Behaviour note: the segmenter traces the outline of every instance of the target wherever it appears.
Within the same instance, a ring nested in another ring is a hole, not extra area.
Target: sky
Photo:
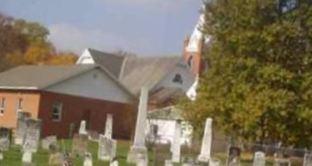
[[[52,41],[58,50],[67,51],[72,51],[80,55],[85,48],[92,48],[110,52],[121,50],[144,56],[178,55],[182,53],[183,42],[186,36],[191,34],[199,17],[199,11],[202,4],[202,0],[0,0],[0,12],[13,17],[27,19],[25,20],[39,22],[50,30],[49,40]]]

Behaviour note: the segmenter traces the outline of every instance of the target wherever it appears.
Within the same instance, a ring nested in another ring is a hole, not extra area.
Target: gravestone
[[[0,152],[0,161],[4,160],[3,159],[3,154],[4,153]]]
[[[119,164],[118,160],[115,160],[110,162],[110,166],[118,166]]]
[[[27,122],[26,122],[29,117],[30,117],[29,113],[25,112],[18,112],[17,126],[16,129],[15,133],[14,142],[17,145],[23,145],[24,140],[27,128]]]
[[[56,147],[57,145],[57,137],[55,136],[49,136],[47,137],[43,139],[42,139],[41,143],[41,147],[46,150],[51,150],[49,149],[53,146]]]
[[[63,164],[62,155],[61,153],[58,152],[50,154],[49,159],[49,166],[61,166]]]
[[[291,166],[291,162],[289,158],[288,159],[288,155],[281,151],[277,151],[274,155],[274,166]]]
[[[304,162],[303,166],[312,166],[312,153],[305,153],[304,158]]]
[[[110,139],[112,139],[113,122],[113,115],[111,114],[107,114],[105,129],[105,133],[104,136]]]
[[[86,125],[86,121],[84,120],[82,120],[80,124],[79,133],[81,135],[87,135]]]
[[[30,151],[34,153],[37,152],[39,145],[40,140],[41,124],[41,120],[29,119],[26,120],[27,127],[23,144],[23,150],[26,151]]]
[[[92,166],[93,165],[92,158],[92,154],[90,153],[86,153],[84,159],[83,166]]]
[[[175,126],[175,133],[172,145],[171,144],[172,148],[171,147],[172,154],[172,162],[175,163],[180,163],[180,159],[181,147],[181,125],[180,121],[176,121]]]
[[[72,152],[74,156],[84,156],[86,152],[87,154],[88,142],[88,136],[86,135],[81,135],[75,134],[73,138],[73,141]]]
[[[70,155],[68,155],[70,154],[66,152],[62,154],[62,166],[74,166],[73,161]]]
[[[209,162],[209,166],[220,166],[221,164],[220,165],[221,161],[220,160],[212,159],[210,157]]]
[[[32,161],[32,152],[30,151],[26,151],[28,150],[24,151],[22,157],[22,161],[23,165],[31,165]]]
[[[6,151],[9,149],[10,145],[10,138],[11,130],[7,128],[0,128],[0,150],[1,152]]]
[[[138,160],[144,160],[147,162],[148,159],[147,154],[147,149],[145,145],[145,132],[147,111],[148,93],[148,89],[147,87],[143,87],[141,90],[140,100],[139,104],[139,108],[137,118],[135,132],[134,141],[132,146],[131,147],[127,157],[127,162],[136,164]]]
[[[202,141],[201,149],[200,154],[198,157],[198,161],[203,162],[208,162],[211,156],[211,152],[212,138],[212,120],[211,118],[207,118],[206,120],[204,134]]]
[[[265,153],[260,151],[257,152],[256,151],[254,155],[253,166],[265,166],[266,161],[265,158]]]
[[[240,159],[241,149],[239,147],[231,146],[229,149],[227,162],[227,166],[239,166],[240,164]]]
[[[98,155],[98,159],[106,161],[109,161],[116,157],[116,153],[117,144],[116,140],[111,139],[106,137],[107,136],[101,135],[100,136],[99,142]]]
[[[165,166],[173,166],[173,162],[170,160],[165,160]]]

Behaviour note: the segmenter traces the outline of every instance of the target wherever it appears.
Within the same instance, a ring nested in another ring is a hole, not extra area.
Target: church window
[[[62,110],[63,104],[60,102],[55,102],[52,107],[52,120],[55,121],[59,121],[61,120]]]
[[[173,77],[173,81],[174,83],[183,84],[182,76],[180,74],[176,74],[174,78]]]

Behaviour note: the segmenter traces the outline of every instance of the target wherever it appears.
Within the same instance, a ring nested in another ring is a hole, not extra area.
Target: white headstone
[[[173,166],[173,162],[170,160],[165,160],[165,166]]]
[[[112,114],[107,114],[105,129],[105,135],[104,133],[105,137],[112,139],[112,132],[113,122],[113,118]]]
[[[80,124],[79,133],[81,135],[86,135],[87,134],[86,127],[86,121],[84,120],[82,120]]]
[[[139,157],[141,161],[143,159],[147,161],[148,159],[147,154],[147,150],[145,144],[145,132],[147,111],[148,101],[148,89],[147,87],[143,87],[141,90],[141,94],[140,98],[139,107],[137,118],[135,131],[134,142],[130,149],[130,151],[128,155],[127,160],[130,163],[138,163]]]
[[[256,151],[254,155],[253,166],[265,166],[265,161],[266,163],[265,157],[265,153],[260,151],[257,152]]]
[[[87,153],[85,156],[83,164],[83,166],[92,166],[93,164],[92,160],[92,156],[91,153]]]
[[[221,164],[220,165],[221,161],[220,160],[216,160],[210,159],[209,162],[209,166],[220,166]]]
[[[180,163],[180,159],[181,143],[180,139],[181,137],[181,125],[179,121],[176,121],[175,126],[175,133],[172,145],[170,146],[172,146],[171,151],[172,149],[172,162],[176,163]]]
[[[212,119],[207,117],[205,126],[204,135],[202,141],[201,149],[200,154],[198,157],[198,161],[203,162],[208,162],[211,156],[211,152],[212,138]]]
[[[312,166],[312,153],[306,153],[304,156],[304,162],[303,166]]]
[[[110,162],[110,166],[118,166],[119,164],[118,160],[115,160]]]
[[[100,134],[99,144],[98,155],[98,159],[106,161],[111,161],[116,155],[117,141],[106,137],[107,136],[101,135]]]
[[[0,152],[0,161],[3,160],[3,154],[4,153]]]
[[[28,164],[32,163],[32,152],[30,151],[24,151],[23,155],[22,156],[22,162],[26,164]]]

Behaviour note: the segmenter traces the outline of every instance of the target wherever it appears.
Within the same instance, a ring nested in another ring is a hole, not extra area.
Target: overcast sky
[[[191,34],[199,16],[199,11],[202,1],[200,0],[0,0],[0,12],[15,17],[39,22],[46,26],[50,31],[50,39],[56,46],[59,50],[72,51],[79,54],[87,47],[108,51],[124,50],[146,56],[165,55],[172,54],[179,55],[182,51],[182,47],[185,36]]]

